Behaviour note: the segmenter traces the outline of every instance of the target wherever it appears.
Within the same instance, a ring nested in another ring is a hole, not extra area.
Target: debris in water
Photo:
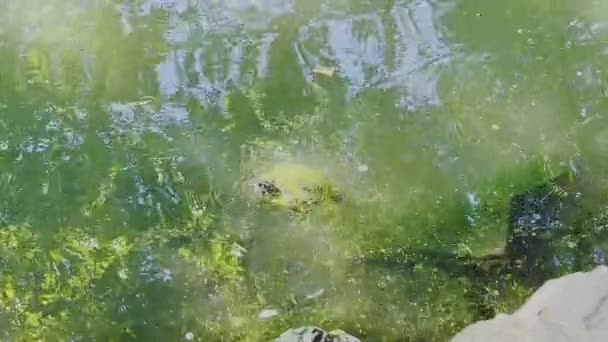
[[[318,74],[323,75],[329,77],[333,77],[335,73],[336,70],[335,67],[326,67],[328,66],[317,65],[312,71],[314,74]]]
[[[496,124],[492,124],[494,125],[491,125],[491,129],[495,131],[499,131],[500,130],[500,126]]]
[[[232,247],[230,253],[233,256],[239,258],[245,255],[245,254],[247,250],[243,247],[238,244],[234,243]]]
[[[189,341],[193,340],[194,336],[195,335],[191,332],[187,332],[185,335],[185,339]]]
[[[264,320],[269,319],[277,315],[278,315],[278,310],[272,309],[264,309],[259,313],[258,318]]]
[[[479,207],[480,202],[478,198],[475,193],[469,192],[468,191],[466,195],[470,206],[474,208],[476,208],[478,205]]]
[[[369,168],[366,164],[362,164],[358,166],[358,171],[362,173],[368,172]]]
[[[129,278],[128,277],[127,270],[123,268],[117,272],[118,276],[121,280],[125,280]]]
[[[323,289],[319,289],[319,290],[306,296],[307,299],[315,299],[323,295],[324,291]]]

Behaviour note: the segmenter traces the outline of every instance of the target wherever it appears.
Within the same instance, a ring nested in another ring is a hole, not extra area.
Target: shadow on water
[[[496,304],[487,298],[492,284],[513,283],[521,284],[530,289],[536,289],[546,281],[566,273],[587,270],[600,264],[606,264],[606,249],[600,245],[602,240],[596,233],[598,228],[603,230],[602,224],[597,221],[604,209],[584,207],[584,196],[593,196],[594,191],[580,170],[567,171],[552,179],[513,196],[510,201],[508,217],[508,230],[504,239],[505,244],[492,253],[477,257],[448,250],[414,248],[410,250],[399,251],[396,255],[380,257],[358,259],[357,263],[376,265],[382,267],[396,268],[409,273],[421,264],[442,270],[452,277],[464,277],[470,279],[470,289],[466,293],[466,297],[477,313],[476,319],[488,319],[496,316]]]

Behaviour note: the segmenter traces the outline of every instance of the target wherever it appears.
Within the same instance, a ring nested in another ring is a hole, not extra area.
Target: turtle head
[[[271,182],[267,181],[260,181],[255,184],[256,188],[256,190],[262,194],[264,196],[268,196],[273,197],[280,196],[281,192],[281,191],[276,185]]]

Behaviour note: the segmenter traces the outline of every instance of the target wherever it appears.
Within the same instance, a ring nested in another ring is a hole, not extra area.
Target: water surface
[[[606,255],[604,207],[608,180],[605,174],[608,127],[606,116],[608,8],[599,1],[511,1],[500,4],[480,1],[235,0],[217,1],[157,0],[122,1],[68,0],[25,0],[0,3],[0,234],[0,338],[4,340],[133,340],[268,341],[287,328],[311,324],[343,329],[368,341],[406,341],[443,340],[481,314],[468,295],[483,281],[485,298],[497,311],[514,309],[532,289],[512,279],[448,271],[403,251],[415,250],[482,255],[505,245],[510,196],[551,179],[564,170],[576,169],[587,185],[578,189],[581,209],[555,244],[560,273],[586,269]],[[238,190],[247,170],[243,150],[263,151],[272,144],[296,160],[324,171],[346,194],[339,216],[329,220],[317,216],[296,225],[286,216],[250,206]],[[387,263],[359,264],[353,259],[383,255]],[[417,265],[394,267],[397,254]],[[314,73],[318,66],[334,68],[333,76]]]

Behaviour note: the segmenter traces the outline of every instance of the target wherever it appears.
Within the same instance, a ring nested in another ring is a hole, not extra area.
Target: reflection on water
[[[276,3],[255,1],[201,2],[191,6],[177,0],[176,2],[150,2],[140,8],[140,15],[149,13],[152,7],[166,9],[170,24],[165,36],[178,49],[167,55],[165,61],[157,67],[162,95],[176,94],[180,85],[188,84],[191,92],[202,102],[221,104],[232,88],[246,87],[253,82],[252,75],[263,80],[268,73],[270,54],[278,36],[288,34],[285,29],[274,24],[275,18],[293,17],[298,33],[291,43],[291,50],[298,62],[304,79],[309,82],[313,80],[312,70],[317,64],[326,64],[338,66],[338,75],[347,82],[346,96],[349,100],[364,88],[402,89],[401,104],[420,105],[440,102],[437,90],[438,68],[448,60],[451,52],[443,37],[442,27],[439,20],[447,11],[448,6],[425,1],[399,2],[388,8],[375,9],[355,15],[342,11],[325,11],[317,17],[301,19],[295,11],[293,3],[285,2]],[[192,67],[197,79],[186,82],[189,71],[185,70],[187,55],[193,55]]]
[[[433,4],[425,1],[417,1],[413,6],[403,7],[395,7],[391,12],[397,27],[397,51],[395,56],[396,72],[389,78],[387,86],[393,87],[407,84],[408,95],[405,99],[409,105],[419,102],[436,104],[439,100],[439,95],[436,88],[438,79],[437,68],[450,57],[450,50],[442,38],[442,33],[439,21],[439,16],[443,9],[437,10]]]
[[[578,270],[606,260],[605,208],[608,180],[603,152],[608,145],[608,126],[603,114],[606,104],[605,6],[594,1],[549,3],[518,0],[502,4],[460,0],[313,0],[238,0],[214,1],[170,0],[114,1],[72,0],[0,2],[0,215],[0,323],[1,339],[164,339],[261,341],[293,326],[327,323],[326,328],[342,328],[369,341],[408,339],[443,340],[467,322],[487,312],[513,309],[531,289],[503,273],[458,273],[457,269],[478,270],[484,265],[458,264],[468,257],[481,261],[506,242],[510,199],[570,168],[577,171],[576,201],[547,257],[562,261],[557,272]],[[249,202],[241,191],[241,180],[278,160],[305,163],[319,169],[346,194],[338,208],[324,208],[299,221]],[[317,67],[335,68],[335,73],[314,73]],[[352,262],[358,257],[381,261],[369,264]],[[551,197],[564,194],[551,188]]]

